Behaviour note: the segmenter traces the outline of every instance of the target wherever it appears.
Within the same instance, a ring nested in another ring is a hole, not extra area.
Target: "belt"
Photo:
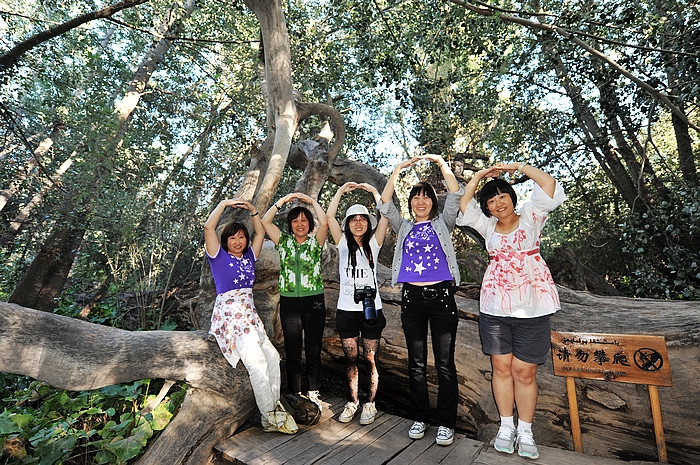
[[[454,292],[455,285],[453,281],[446,280],[433,284],[424,286],[420,286],[407,283],[403,283],[403,289],[409,292],[419,292],[425,299],[430,300],[434,299],[441,295],[448,296]]]
[[[503,252],[499,252],[495,254],[489,256],[490,259],[495,261],[504,260],[521,259],[527,256],[537,255],[541,252],[539,248],[529,250],[521,251],[513,251],[505,253]]]

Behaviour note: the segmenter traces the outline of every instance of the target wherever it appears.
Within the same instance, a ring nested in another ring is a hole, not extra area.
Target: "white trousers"
[[[280,386],[281,382],[280,369],[280,356],[270,340],[266,337],[263,342],[253,341],[244,345],[239,351],[240,358],[247,369],[257,405],[263,417],[266,418],[266,413],[274,410],[276,403],[280,397]]]
[[[225,358],[235,368],[241,359],[248,372],[257,405],[264,419],[268,418],[267,413],[275,409],[276,404],[280,397],[280,356],[267,336],[264,326],[256,311],[254,306],[252,289],[248,288],[230,290],[218,295],[213,309],[209,333],[214,335]]]

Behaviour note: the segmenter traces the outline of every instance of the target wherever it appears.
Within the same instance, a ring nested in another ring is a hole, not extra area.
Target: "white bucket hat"
[[[348,219],[353,217],[357,215],[364,215],[368,216],[371,226],[371,230],[375,229],[377,225],[376,217],[370,214],[366,207],[359,204],[355,204],[347,209],[345,217],[342,221],[341,228],[344,232],[346,223]]]

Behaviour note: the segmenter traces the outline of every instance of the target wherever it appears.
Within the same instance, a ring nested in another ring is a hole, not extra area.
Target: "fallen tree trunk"
[[[183,380],[190,384],[185,400],[173,420],[139,461],[138,465],[185,464],[200,465],[209,461],[213,451],[213,446],[232,434],[255,410],[252,390],[246,370],[241,363],[234,371],[221,354],[216,342],[203,331],[189,332],[150,331],[133,332],[107,327],[5,303],[0,303],[0,371],[30,376],[56,387],[71,390],[90,390],[114,384],[149,378]]]

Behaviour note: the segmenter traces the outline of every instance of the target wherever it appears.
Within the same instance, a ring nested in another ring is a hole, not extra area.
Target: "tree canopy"
[[[145,1],[52,3],[6,0],[0,15],[2,137],[0,146],[3,276],[0,289],[5,298],[25,304],[28,291],[37,296],[31,307],[49,309],[64,305],[78,311],[76,304],[109,299],[126,290],[151,296],[199,279],[203,219],[221,197],[239,195],[255,198],[261,206],[297,187],[301,168],[275,153],[262,172],[254,173],[269,134],[279,134],[284,102],[269,99],[280,82],[277,44],[262,42],[266,26],[255,9],[277,4],[288,34],[289,76],[297,101],[320,105],[291,125],[292,149],[304,140],[319,141],[319,132],[328,122],[337,137],[339,120],[345,125],[338,156],[387,172],[397,159],[421,153],[441,153],[464,180],[474,170],[498,160],[523,160],[551,171],[565,185],[570,201],[549,220],[550,247],[568,244],[584,262],[629,296],[697,299],[700,202],[698,187],[698,9],[687,1],[478,2],[425,0],[355,2],[346,0],[263,2],[217,1]],[[333,191],[333,173],[316,188],[326,199]],[[158,312],[141,320],[147,328],[162,324],[164,316]],[[37,267],[54,278],[36,281]],[[283,163],[268,179],[277,155]],[[46,258],[61,255],[48,270]]]

